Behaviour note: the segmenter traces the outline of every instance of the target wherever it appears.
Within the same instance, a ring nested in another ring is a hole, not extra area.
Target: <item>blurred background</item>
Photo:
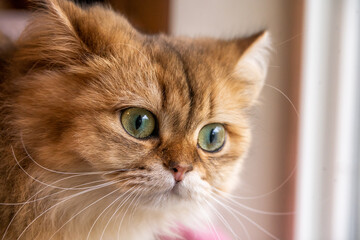
[[[235,199],[238,204],[232,212],[219,205],[219,210],[226,220],[218,218],[218,224],[234,239],[337,239],[359,239],[360,193],[360,150],[360,99],[359,95],[360,83],[360,15],[360,3],[356,0],[352,1],[320,0],[316,1],[304,0],[148,0],[110,0],[97,2],[106,2],[116,10],[126,15],[135,27],[144,33],[155,34],[160,32],[178,36],[183,35],[195,37],[202,36],[229,38],[248,35],[263,29],[269,29],[273,40],[273,52],[268,75],[261,97],[261,103],[252,112],[252,125],[254,136],[252,147],[241,176],[241,181],[234,195],[239,197]],[[24,27],[29,16],[27,0],[0,0],[0,30],[15,40]],[[86,0],[82,1],[76,0],[82,3],[90,4],[96,1]],[[237,236],[231,233],[230,228]]]

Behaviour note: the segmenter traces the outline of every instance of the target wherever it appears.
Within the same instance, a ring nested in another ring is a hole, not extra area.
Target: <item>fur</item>
[[[86,239],[114,239],[117,235],[121,239],[155,239],[161,235],[175,234],[178,224],[196,228],[208,220],[206,205],[212,200],[209,196],[214,188],[227,192],[234,188],[251,139],[246,110],[255,103],[266,75],[268,52],[270,44],[268,33],[264,32],[247,37],[228,40],[176,38],[163,35],[144,35],[134,29],[124,17],[108,8],[96,5],[82,8],[64,0],[35,1],[36,10],[30,22],[18,41],[13,44],[0,35],[0,186],[0,238],[5,239]],[[147,109],[156,116],[158,132],[156,136],[145,140],[134,139],[121,126],[119,115],[123,109],[134,106]],[[210,123],[222,123],[226,130],[226,143],[220,151],[213,153],[204,152],[197,145],[198,133],[203,126]],[[176,184],[169,168],[175,162],[191,165],[194,169],[187,173],[183,181]]]

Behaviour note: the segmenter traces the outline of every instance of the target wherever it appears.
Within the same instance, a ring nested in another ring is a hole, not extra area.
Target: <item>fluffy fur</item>
[[[250,142],[250,133],[247,121],[246,111],[256,100],[262,86],[266,73],[269,43],[268,34],[263,32],[246,38],[227,40],[175,38],[162,35],[150,36],[139,33],[120,15],[109,9],[99,6],[81,8],[68,1],[50,0],[36,3],[37,9],[23,34],[14,45],[0,35],[0,186],[0,239],[100,239],[114,239],[117,235],[121,239],[151,239],[174,232],[178,223],[195,227],[208,219],[205,208],[211,200],[209,196],[214,188],[223,191],[231,191],[235,184]],[[144,140],[135,139],[126,133],[119,120],[119,115],[122,110],[133,106],[148,109],[156,116],[158,132],[157,136]],[[227,132],[225,145],[218,153],[207,153],[197,146],[198,133],[203,126],[210,123],[223,123]],[[192,166],[193,170],[187,173],[184,180],[176,184],[169,168],[175,163],[184,163]]]

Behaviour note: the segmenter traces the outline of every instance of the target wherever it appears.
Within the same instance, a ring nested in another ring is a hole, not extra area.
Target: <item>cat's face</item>
[[[161,205],[172,201],[200,201],[215,188],[224,191],[230,190],[234,185],[250,140],[246,111],[254,102],[260,90],[266,71],[267,34],[260,34],[243,40],[221,41],[206,39],[179,39],[162,36],[145,36],[138,33],[122,18],[109,11],[98,7],[81,10],[68,2],[55,2],[37,17],[22,38],[17,58],[19,71],[18,90],[14,98],[16,103],[14,124],[20,131],[27,150],[36,161],[49,168],[69,172],[100,172],[97,176],[105,179],[123,192],[138,192],[151,204]]]

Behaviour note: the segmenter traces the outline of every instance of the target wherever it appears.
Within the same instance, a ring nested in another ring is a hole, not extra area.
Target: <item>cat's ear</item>
[[[240,56],[237,61],[234,69],[233,70],[233,75],[238,82],[239,80],[242,84],[246,83],[248,91],[246,91],[247,96],[250,103],[251,104],[256,100],[264,84],[267,73],[271,48],[271,41],[269,32],[263,31],[247,38],[239,39],[234,41],[237,41],[237,45],[241,52]]]
[[[59,66],[68,65],[88,58],[90,54],[95,54],[101,56],[105,56],[111,52],[115,42],[122,42],[123,38],[128,38],[135,31],[125,19],[118,15],[108,8],[96,6],[81,8],[72,2],[65,0],[32,0],[35,11],[31,20],[19,40],[20,52],[20,60],[28,61],[27,66],[32,68],[31,63],[36,63],[36,66],[51,65],[52,68]]]

